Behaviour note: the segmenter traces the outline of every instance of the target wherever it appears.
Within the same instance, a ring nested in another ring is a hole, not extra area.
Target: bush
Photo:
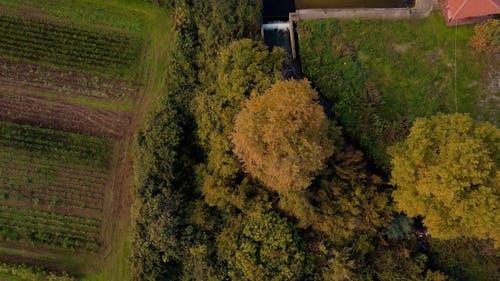
[[[500,20],[493,19],[477,24],[474,28],[474,36],[470,40],[470,44],[475,50],[488,52],[493,53],[500,51]]]

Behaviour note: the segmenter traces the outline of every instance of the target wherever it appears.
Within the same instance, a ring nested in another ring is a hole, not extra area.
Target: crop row
[[[62,71],[34,64],[18,62],[0,58],[0,84],[9,83],[15,85],[23,85],[33,87],[40,87],[65,94],[74,95],[72,94],[109,98],[120,98],[134,95],[139,90],[139,85],[131,82],[112,79],[70,71]]]
[[[46,31],[24,30],[17,29],[10,30],[15,27],[3,28],[0,24],[0,31],[3,32],[6,38],[28,42],[34,42],[43,45],[53,45],[57,44],[61,46],[65,46],[70,47],[71,44],[79,44],[75,47],[81,48],[84,52],[100,53],[107,55],[114,53],[119,52],[120,57],[128,57],[136,54],[137,48],[130,44],[133,42],[125,42],[121,44],[112,43],[108,41],[92,41],[87,38],[81,38],[74,36],[68,37],[60,36],[61,34],[57,37]]]
[[[48,173],[44,170],[27,170],[13,166],[6,166],[0,165],[0,176],[3,176],[0,180],[0,187],[9,188],[21,188],[27,190],[39,189],[42,191],[49,192],[51,191],[74,196],[92,199],[102,200],[105,194],[104,189],[106,186],[106,182],[101,182],[97,184],[83,177],[65,178],[63,174]]]
[[[14,188],[10,187],[6,189],[0,186],[0,199],[7,200],[15,200],[19,202],[28,202],[36,206],[61,207],[70,208],[73,210],[87,210],[99,213],[103,211],[103,199],[96,199],[85,197],[79,197],[48,189],[38,188],[25,189],[21,188]]]
[[[97,65],[105,69],[118,71],[120,69],[129,71],[137,60],[141,45],[138,39],[119,34],[96,30],[87,30],[45,22],[20,18],[11,16],[0,15],[0,52],[8,56],[40,62],[45,62],[66,67],[71,67],[81,69],[94,70]],[[119,71],[114,74],[124,75]]]
[[[0,224],[0,239],[5,240],[22,241],[26,241],[36,245],[44,245],[56,248],[61,248],[71,250],[80,250],[94,252],[98,251],[100,247],[99,239],[87,237],[82,238],[52,229],[48,229],[39,223],[23,224],[17,224],[9,219]]]
[[[92,56],[92,54],[78,53],[78,50],[68,51],[63,49],[59,49],[58,46],[50,46],[48,50],[45,46],[42,46],[35,43],[19,44],[19,41],[11,40],[7,38],[0,38],[0,50],[2,54],[7,56],[35,61],[45,62],[64,67],[78,67],[80,66],[88,68],[93,67],[104,67],[114,69],[116,69],[128,67],[129,62],[124,62],[104,57]],[[47,53],[54,51],[58,53],[53,55]]]
[[[96,251],[100,248],[99,238],[100,236],[101,220],[96,218],[90,218],[57,214],[53,212],[5,206],[0,206],[0,239],[5,240],[23,241],[55,247],[76,250]]]
[[[47,211],[21,208],[3,205],[0,205],[0,213],[7,214],[11,214],[8,216],[13,217],[23,219],[23,218],[35,221],[41,219],[48,220],[52,221],[52,224],[57,225],[70,226],[74,228],[78,228],[93,229],[94,232],[98,232],[101,226],[102,220],[98,218],[75,216],[65,215]]]
[[[106,182],[109,176],[107,171],[91,166],[82,166],[74,164],[59,163],[59,162],[48,159],[38,158],[28,152],[5,148],[6,147],[0,148],[0,167],[7,169],[17,169],[27,172],[43,172],[46,176],[55,175],[61,178],[67,179],[71,181],[84,181],[87,183],[83,186],[97,190],[99,186],[101,186],[103,182]]]
[[[0,15],[0,26],[4,26],[8,28],[24,28],[26,30],[34,30],[41,33],[48,32],[59,34],[62,36],[77,38],[83,38],[90,41],[107,42],[115,44],[126,44],[137,39],[126,35],[111,31],[94,29],[85,29],[69,26],[66,22],[64,25],[54,22],[32,18],[23,18],[16,16],[3,14],[5,15]]]
[[[68,163],[79,163],[89,165],[97,165],[102,168],[106,168],[109,164],[112,150],[112,143],[109,139],[75,134],[59,131],[39,128],[0,121],[0,149],[4,148],[19,149],[31,152],[39,157],[44,157],[48,159],[60,161]]]
[[[17,213],[0,211],[0,222],[7,224],[19,226],[33,226],[40,225],[35,228],[41,229],[48,230],[61,233],[74,238],[86,239],[87,238],[99,238],[99,228],[94,228],[93,226],[89,226],[81,224],[69,223],[63,218],[55,219],[51,218],[47,218],[30,215],[18,216]]]

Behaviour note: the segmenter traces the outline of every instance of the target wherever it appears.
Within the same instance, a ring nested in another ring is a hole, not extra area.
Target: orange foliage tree
[[[481,51],[492,52],[492,53],[500,51],[500,20],[490,20],[477,24],[474,29],[474,34],[471,38],[470,45],[477,50]]]
[[[283,193],[302,190],[308,187],[314,177],[324,166],[325,161],[334,153],[333,139],[335,131],[331,123],[327,118],[322,107],[318,102],[318,93],[310,87],[310,82],[306,80],[291,80],[287,81],[279,81],[261,96],[254,95],[247,101],[243,110],[236,116],[234,132],[232,138],[234,146],[234,152],[242,161],[247,171],[253,176],[259,179],[267,186],[276,191]]]

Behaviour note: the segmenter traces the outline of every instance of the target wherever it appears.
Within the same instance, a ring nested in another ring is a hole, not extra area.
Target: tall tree
[[[195,111],[199,137],[207,152],[207,163],[202,172],[204,174],[202,190],[206,201],[209,205],[223,208],[231,206],[244,210],[253,208],[247,206],[258,200],[250,200],[245,194],[250,193],[260,198],[260,192],[247,177],[242,177],[242,166],[232,152],[231,135],[233,131],[234,118],[252,92],[261,93],[272,85],[274,81],[280,78],[283,60],[283,53],[277,49],[270,52],[263,43],[247,39],[241,39],[220,50],[219,55],[211,67],[213,78],[206,81],[206,88],[194,99],[193,106]]]
[[[463,114],[440,115],[431,118],[416,120],[406,141],[391,148],[393,170],[391,182],[399,188],[393,194],[399,210],[407,212],[410,216],[423,215],[425,224],[435,238],[449,239],[463,236],[495,240],[497,245],[500,245],[500,174],[498,170],[500,162],[500,130],[491,124],[474,121],[470,116]]]
[[[231,280],[238,280],[259,281],[263,280],[276,281],[287,281],[300,280],[303,273],[305,254],[302,248],[299,236],[287,219],[274,212],[262,214],[260,217],[237,217],[230,220],[228,225],[220,235],[217,240],[218,256],[226,262],[228,266],[228,274]]]
[[[327,119],[322,106],[318,102],[319,98],[317,92],[311,88],[309,81],[288,80],[290,81],[279,81],[269,89],[261,96],[254,95],[245,105],[244,109],[237,116],[235,122],[235,129],[232,140],[235,147],[234,152],[242,160],[247,171],[266,185],[276,191],[283,193],[302,190],[308,187],[314,177],[324,166],[325,162],[334,152],[332,123]]]

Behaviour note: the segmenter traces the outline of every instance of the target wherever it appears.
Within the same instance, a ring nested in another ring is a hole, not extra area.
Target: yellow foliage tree
[[[234,152],[243,162],[247,172],[259,179],[267,186],[279,192],[286,193],[290,191],[302,190],[308,187],[314,177],[324,166],[325,161],[334,153],[333,136],[334,131],[321,106],[318,102],[319,96],[307,80],[291,80],[287,81],[279,81],[261,96],[254,95],[245,105],[244,109],[236,116],[233,136]]]
[[[500,130],[493,125],[474,121],[470,116],[463,114],[440,115],[427,119],[417,119],[414,124],[406,141],[390,149],[393,167],[391,182],[399,188],[393,194],[399,210],[407,212],[410,216],[423,215],[425,224],[434,237],[445,239],[460,237],[475,237],[481,239],[493,239],[498,247],[500,243],[500,174],[498,170],[500,159]]]

